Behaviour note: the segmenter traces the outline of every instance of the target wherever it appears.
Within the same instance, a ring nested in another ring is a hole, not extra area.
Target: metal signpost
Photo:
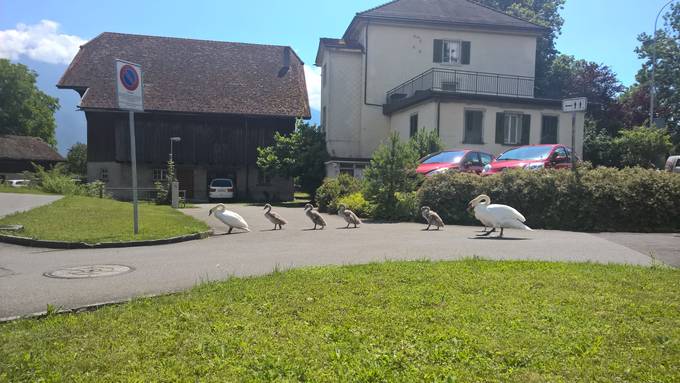
[[[571,126],[572,124],[571,147],[571,158],[572,170],[576,171],[576,158],[575,154],[576,140],[575,136],[576,134],[576,113],[579,112],[586,111],[587,105],[587,98],[583,97],[580,98],[566,99],[562,101],[562,112],[572,112]]]
[[[139,229],[138,214],[138,195],[136,157],[136,147],[134,117],[134,111],[143,112],[143,103],[142,69],[140,65],[121,60],[115,60],[116,73],[115,72],[118,107],[124,110],[128,110],[129,115],[131,163],[132,183],[133,209],[133,222],[134,234],[138,234]]]

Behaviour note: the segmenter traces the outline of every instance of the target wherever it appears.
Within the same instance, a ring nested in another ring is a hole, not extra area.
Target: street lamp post
[[[656,55],[656,43],[657,29],[658,19],[664,9],[675,0],[669,0],[659,11],[656,17],[654,25],[652,55],[653,53],[652,62],[651,80],[650,89],[650,113],[649,118],[650,120],[649,125],[652,129],[654,122],[655,92],[655,77]]]
[[[170,149],[169,160],[172,161],[173,161],[173,142],[179,142],[181,141],[181,137],[170,137]]]

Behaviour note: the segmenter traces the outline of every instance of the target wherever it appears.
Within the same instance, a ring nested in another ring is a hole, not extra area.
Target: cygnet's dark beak
[[[210,216],[211,215],[213,211],[211,210],[210,210],[208,215]]]

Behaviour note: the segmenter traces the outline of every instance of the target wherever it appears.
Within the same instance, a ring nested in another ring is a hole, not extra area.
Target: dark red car
[[[567,146],[556,144],[548,144],[546,145],[530,145],[513,148],[506,151],[493,160],[489,165],[485,166],[483,173],[485,175],[494,174],[509,168],[521,168],[533,170],[547,168],[556,168],[554,169],[566,168],[570,169],[572,167],[571,156],[571,150]]]
[[[480,174],[486,165],[490,163],[493,159],[493,155],[488,153],[475,150],[462,149],[460,150],[448,150],[435,153],[429,155],[420,160],[420,164],[417,168],[417,172],[429,176],[442,173],[448,171],[472,172]]]

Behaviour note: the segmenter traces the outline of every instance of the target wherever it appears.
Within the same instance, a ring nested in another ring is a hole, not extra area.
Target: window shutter
[[[434,39],[433,50],[433,62],[436,63],[441,63],[442,61],[443,45],[443,40]]]
[[[497,113],[496,114],[496,133],[495,142],[499,144],[503,144],[504,142],[504,113],[500,112],[499,112]]]
[[[528,145],[530,142],[530,135],[531,115],[525,114],[523,115],[522,116],[522,123],[521,144],[524,145]]]
[[[462,41],[462,52],[461,63],[464,65],[468,65],[470,64],[470,60],[471,44],[469,41]]]

